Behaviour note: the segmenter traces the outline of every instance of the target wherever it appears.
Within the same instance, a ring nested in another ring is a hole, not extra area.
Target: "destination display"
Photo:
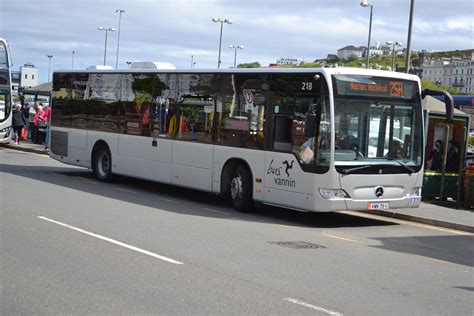
[[[416,95],[417,87],[417,83],[413,81],[399,80],[392,78],[365,76],[335,75],[333,81],[335,89],[335,94],[339,96],[350,96],[373,97],[383,97],[394,98],[413,99]]]

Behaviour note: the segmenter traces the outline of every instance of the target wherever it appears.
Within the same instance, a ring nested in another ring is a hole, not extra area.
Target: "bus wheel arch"
[[[224,197],[232,200],[234,208],[241,212],[249,211],[253,209],[254,205],[253,196],[253,179],[251,170],[248,164],[244,160],[238,159],[232,159],[227,161],[223,168],[221,176],[221,192]]]
[[[95,144],[92,151],[91,167],[96,177],[101,181],[107,182],[111,180],[112,176],[112,157],[110,149],[106,142],[102,140],[98,140]]]

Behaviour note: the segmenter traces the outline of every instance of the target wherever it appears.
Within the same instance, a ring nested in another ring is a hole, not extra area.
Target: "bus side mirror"
[[[316,126],[316,121],[317,115],[314,113],[306,113],[305,116],[304,135],[305,137],[310,138],[314,137],[315,136]]]

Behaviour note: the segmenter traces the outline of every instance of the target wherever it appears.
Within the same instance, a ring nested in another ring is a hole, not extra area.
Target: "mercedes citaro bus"
[[[234,207],[240,211],[247,211],[257,202],[305,211],[373,210],[419,207],[422,183],[424,142],[420,82],[417,76],[392,72],[352,68],[274,69],[255,69],[203,70],[106,70],[58,71],[54,73],[52,94],[51,157],[64,163],[92,169],[98,179],[105,181],[117,174],[220,194],[231,199]]]

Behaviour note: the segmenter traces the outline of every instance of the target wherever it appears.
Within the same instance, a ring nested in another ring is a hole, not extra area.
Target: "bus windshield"
[[[343,76],[342,80],[335,79],[336,96],[334,101],[335,125],[335,166],[379,165],[386,164],[395,166],[402,171],[406,165],[411,170],[421,168],[422,156],[422,126],[421,107],[415,82],[380,78],[354,77]],[[397,91],[393,91],[396,87]]]

